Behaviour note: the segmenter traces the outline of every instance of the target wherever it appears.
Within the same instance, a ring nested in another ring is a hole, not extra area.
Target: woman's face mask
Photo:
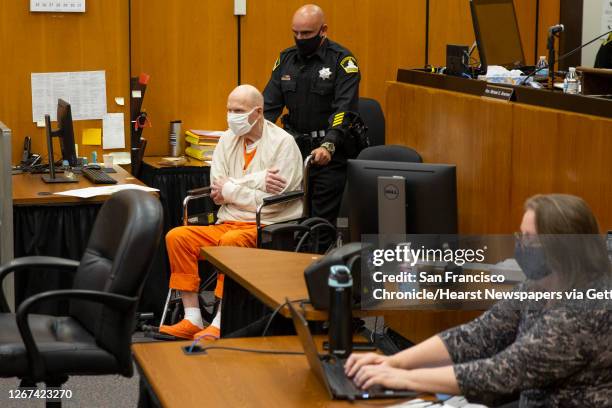
[[[227,112],[227,120],[229,129],[237,136],[242,136],[250,132],[250,131],[257,121],[256,119],[251,125],[248,119],[250,115],[256,108],[255,108],[250,111],[245,113],[239,113]]]
[[[519,242],[515,243],[515,259],[529,280],[539,280],[551,274],[552,273],[545,256],[543,247],[538,245],[525,245]]]

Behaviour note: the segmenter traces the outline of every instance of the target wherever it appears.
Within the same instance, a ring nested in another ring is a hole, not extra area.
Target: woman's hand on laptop
[[[345,372],[348,377],[352,378],[363,366],[384,364],[389,362],[390,357],[375,353],[364,353],[356,354],[354,353],[350,355],[345,364]]]
[[[361,389],[366,390],[376,385],[378,385],[388,389],[409,389],[411,371],[392,367],[385,363],[382,364],[362,366],[357,372],[353,378],[354,384]]]

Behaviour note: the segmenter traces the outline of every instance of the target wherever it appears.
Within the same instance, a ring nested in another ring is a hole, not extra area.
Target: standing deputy
[[[335,224],[339,209],[346,179],[347,144],[341,128],[346,123],[345,112],[357,112],[360,71],[356,60],[350,51],[327,38],[328,27],[322,9],[315,5],[305,5],[296,11],[291,23],[296,45],[283,51],[275,63],[271,77],[263,93],[265,101],[264,115],[267,120],[275,123],[285,106],[289,113],[282,118],[284,128],[295,137],[303,157],[312,154],[314,165],[310,173],[311,216],[322,217]]]

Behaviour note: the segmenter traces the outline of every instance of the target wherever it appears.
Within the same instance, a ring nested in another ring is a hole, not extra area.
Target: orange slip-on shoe
[[[159,332],[170,335],[180,338],[192,340],[195,334],[203,330],[201,328],[195,325],[188,320],[184,319],[178,323],[171,326],[163,325],[159,328]]]
[[[215,326],[209,325],[211,326],[209,326],[193,335],[193,339],[196,341],[203,340],[216,340],[220,338],[220,328]]]

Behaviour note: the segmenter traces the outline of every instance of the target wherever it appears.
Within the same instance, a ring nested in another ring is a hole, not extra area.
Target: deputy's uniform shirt
[[[263,93],[265,101],[264,115],[267,120],[275,122],[286,105],[289,112],[285,125],[295,131],[306,134],[315,131],[325,130],[325,137],[317,142],[333,142],[339,149],[342,145],[342,132],[329,130],[343,122],[339,120],[343,112],[350,111],[357,112],[358,107],[360,72],[357,62],[349,50],[326,38],[314,54],[306,58],[301,57],[295,46],[282,51],[273,68],[272,76]]]

